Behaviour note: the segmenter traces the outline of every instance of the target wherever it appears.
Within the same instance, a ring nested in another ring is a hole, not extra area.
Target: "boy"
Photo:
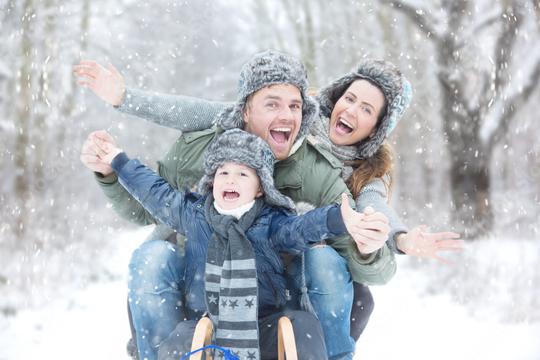
[[[277,347],[277,320],[284,314],[291,317],[300,359],[327,359],[321,326],[313,315],[302,311],[284,311],[285,297],[285,280],[279,252],[300,253],[311,243],[348,233],[354,234],[363,217],[348,206],[347,196],[343,194],[341,211],[336,204],[313,210],[302,216],[293,216],[286,210],[293,210],[294,206],[291,199],[283,195],[274,187],[273,174],[275,157],[268,144],[258,137],[238,129],[223,132],[209,147],[204,156],[204,175],[199,184],[200,194],[175,190],[165,180],[135,160],[131,160],[113,144],[96,138],[95,143],[101,150],[103,160],[111,164],[121,183],[153,216],[186,236],[186,271],[184,277],[185,308],[196,314],[208,311],[216,330],[216,344],[232,349],[241,358],[274,358]],[[176,329],[159,347],[159,359],[177,358],[189,350],[197,315],[192,318],[187,314],[188,321],[180,321]]]

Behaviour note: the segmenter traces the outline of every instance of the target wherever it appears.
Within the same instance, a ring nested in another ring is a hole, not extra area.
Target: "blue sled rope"
[[[223,352],[224,356],[223,360],[240,360],[239,357],[234,354],[233,354],[231,350],[214,345],[209,345],[199,349],[189,352],[182,356],[181,360],[188,360],[190,356],[198,352],[208,349],[216,349]]]

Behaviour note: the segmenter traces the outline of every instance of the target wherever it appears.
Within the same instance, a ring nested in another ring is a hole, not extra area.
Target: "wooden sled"
[[[290,320],[284,316],[278,320],[278,360],[297,360],[297,355],[295,339],[292,324]],[[211,345],[213,328],[211,320],[207,316],[198,321],[193,338],[192,343],[191,351],[194,351],[210,344]],[[190,356],[190,360],[201,360],[202,356],[202,352],[199,352]],[[211,350],[206,350],[206,360],[212,360],[211,354]]]

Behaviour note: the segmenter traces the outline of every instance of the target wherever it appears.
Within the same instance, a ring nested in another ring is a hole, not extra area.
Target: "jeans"
[[[186,319],[197,316],[183,305],[184,273],[184,258],[176,246],[163,240],[152,240],[143,243],[133,254],[129,266],[129,295],[128,299],[136,334],[136,341],[140,360],[156,360],[159,345],[174,330],[178,323]]]
[[[352,359],[355,348],[355,343],[350,334],[351,309],[353,302],[353,286],[350,274],[348,271],[345,259],[338,254],[333,248],[325,245],[312,247],[305,252],[305,276],[309,297],[317,316],[320,321],[323,331],[329,359]],[[301,259],[298,255],[288,267],[288,272],[294,283],[296,289],[302,289]],[[293,294],[296,298],[299,294],[296,290]]]

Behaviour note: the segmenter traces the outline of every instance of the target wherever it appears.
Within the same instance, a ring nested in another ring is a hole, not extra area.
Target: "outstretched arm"
[[[462,250],[464,245],[464,241],[459,239],[460,235],[452,232],[444,232],[432,233],[428,232],[426,226],[418,226],[410,230],[406,227],[391,206],[388,204],[387,193],[382,179],[375,179],[366,185],[356,199],[357,207],[360,211],[368,206],[372,207],[377,211],[385,214],[388,219],[391,228],[387,242],[389,248],[398,253],[427,258],[432,258],[444,263],[448,263],[448,261],[438,255],[439,252],[458,251]]]
[[[95,131],[89,135],[83,146],[81,154],[81,160],[83,164],[95,173],[95,177],[100,187],[113,206],[114,211],[125,219],[139,225],[145,225],[154,224],[158,222],[141,204],[132,197],[129,193],[120,183],[110,164],[104,161],[105,152],[100,149],[96,144],[96,138],[106,141],[111,141],[114,145],[114,140],[110,135],[103,131]],[[177,187],[175,182],[176,166],[176,157],[174,155],[176,143],[167,156],[159,164],[158,173],[174,187]]]
[[[213,119],[230,103],[213,101],[178,95],[168,95],[143,91],[135,89],[126,88],[123,77],[118,70],[111,65],[105,67],[93,60],[83,60],[74,67],[74,73],[80,86],[91,89],[98,97],[122,112],[139,117],[159,125],[176,129],[185,132],[204,130],[213,126]]]
[[[157,174],[152,170],[135,159],[130,160],[126,154],[112,143],[103,141],[96,139],[96,145],[104,152],[103,161],[111,165],[116,173],[121,184],[154,218],[176,230],[176,231],[184,235],[184,226],[186,217],[186,213],[190,211],[191,204],[188,199],[189,195],[181,191],[176,190],[164,179]]]

